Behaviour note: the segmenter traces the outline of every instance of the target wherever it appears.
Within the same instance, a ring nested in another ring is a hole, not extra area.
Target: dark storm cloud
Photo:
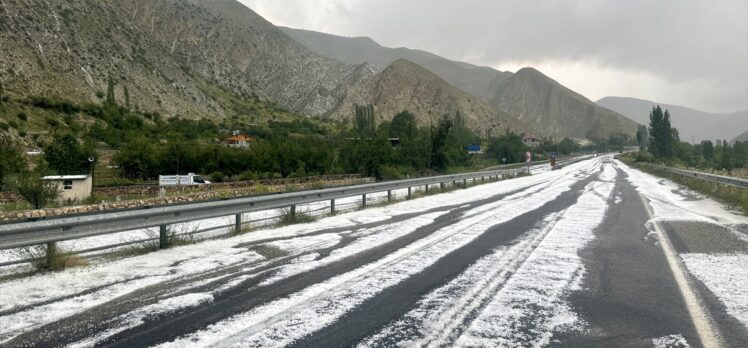
[[[700,104],[727,109],[744,109],[748,107],[748,0],[707,1],[604,1],[582,0],[531,1],[509,0],[501,1],[395,0],[359,1],[331,0],[314,1],[296,0],[244,0],[243,2],[278,24],[323,31],[345,36],[369,36],[387,46],[404,46],[428,50],[447,57],[484,65],[499,66],[507,62],[564,63],[584,62],[595,65],[597,69],[608,69],[649,75],[680,87],[681,100],[691,100],[704,90]]]

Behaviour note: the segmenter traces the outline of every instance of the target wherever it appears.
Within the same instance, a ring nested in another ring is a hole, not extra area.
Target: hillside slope
[[[641,99],[622,97],[607,97],[597,100],[597,104],[618,112],[642,124],[649,124],[648,116],[653,106],[658,105],[670,111],[673,126],[679,130],[681,140],[690,142],[694,139],[697,143],[703,140],[732,139],[741,133],[748,131],[748,110],[731,113],[710,113],[681,106],[664,104]]]
[[[406,48],[391,48],[382,46],[370,38],[366,37],[345,37],[305,30],[280,27],[285,33],[311,50],[321,55],[339,60],[351,64],[360,64],[367,62],[382,70],[398,59],[404,59],[424,67],[450,84],[480,98],[486,103],[491,97],[491,91],[513,74],[507,72],[503,72],[487,67],[483,67],[461,62],[453,61],[425,51]]]
[[[739,141],[743,142],[748,141],[748,131],[745,131],[730,141],[732,143],[736,142],[734,141]]]
[[[493,107],[514,115],[538,132],[538,136],[546,138],[561,137],[590,138],[605,138],[611,133],[624,133],[634,136],[637,128],[637,123],[613,111],[604,108],[592,102],[583,96],[565,87],[534,69],[530,68],[523,68],[516,73],[495,90],[495,94],[490,103]]]
[[[0,81],[11,96],[21,98],[32,95],[55,96],[79,102],[98,102],[97,92],[105,91],[110,80],[116,85],[115,93],[120,101],[128,99],[133,108],[145,111],[157,111],[167,115],[179,114],[188,117],[225,115],[232,105],[224,105],[201,85],[201,81],[238,96],[268,98],[293,111],[308,115],[320,115],[335,107],[348,87],[360,79],[370,75],[374,72],[365,66],[351,66],[313,53],[236,0],[119,0],[50,2],[38,0],[5,0],[0,7],[0,63]]]
[[[422,67],[406,60],[401,59],[394,62],[380,73],[360,82],[350,90],[339,107],[330,116],[341,119],[350,118],[355,104],[373,104],[379,120],[389,120],[400,111],[407,110],[415,115],[418,123],[422,125],[436,124],[444,115],[454,116],[458,111],[464,116],[467,126],[479,135],[498,134],[508,129],[519,131],[525,130],[522,124],[509,114],[495,110],[463,91],[452,86],[434,74]]]

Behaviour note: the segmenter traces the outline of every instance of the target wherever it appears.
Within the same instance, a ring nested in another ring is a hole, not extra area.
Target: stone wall
[[[253,185],[237,186],[230,182],[225,185],[213,184],[210,191],[193,192],[180,194],[176,192],[168,194],[164,197],[158,197],[143,199],[114,201],[97,204],[33,210],[8,212],[0,212],[0,221],[21,220],[90,212],[163,205],[211,200],[219,198],[232,198],[271,193],[294,191],[369,183],[374,182],[374,179],[357,176],[339,176],[335,177],[317,177],[317,181],[300,179],[295,181],[271,180],[257,182]]]

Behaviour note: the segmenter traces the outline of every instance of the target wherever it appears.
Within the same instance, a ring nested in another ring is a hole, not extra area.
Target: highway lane
[[[658,192],[655,181],[607,157],[599,157],[555,171],[536,171],[532,176],[488,184],[322,219],[313,223],[256,232],[222,240],[181,247],[80,269],[0,283],[0,345],[9,347],[90,346],[136,347],[145,346],[182,347],[360,346],[377,347],[406,346],[702,346],[703,338],[658,240],[652,235],[652,222],[658,222],[695,275],[688,274],[689,288],[695,291],[711,319],[721,346],[741,346],[747,336],[740,301],[724,300],[731,290],[714,286],[715,280],[699,272],[709,266],[702,255],[739,258],[746,252],[740,232],[741,220],[712,206],[705,219],[654,220],[640,196],[644,192]],[[650,194],[656,217],[670,211],[663,202],[689,209],[704,198],[684,195],[691,203],[676,202],[669,194],[679,195],[671,190],[662,195]],[[702,233],[704,223],[718,232]]]

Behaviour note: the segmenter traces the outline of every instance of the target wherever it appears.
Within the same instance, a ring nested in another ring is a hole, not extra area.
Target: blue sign
[[[481,150],[481,146],[479,145],[469,145],[464,148],[469,152],[480,152]]]

